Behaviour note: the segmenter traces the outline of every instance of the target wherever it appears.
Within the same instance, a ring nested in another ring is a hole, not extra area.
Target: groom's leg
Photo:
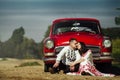
[[[68,65],[66,65],[61,62],[59,68],[61,71],[62,69],[64,73],[66,73],[70,72],[70,66]]]
[[[74,72],[78,72],[80,65],[81,64],[77,64],[76,63]]]
[[[61,63],[60,67],[61,68],[59,69],[64,71],[64,73],[73,72],[78,72],[80,65],[81,64],[77,64],[73,67],[75,67],[73,71],[70,70],[70,66],[68,65],[64,65],[66,64]]]

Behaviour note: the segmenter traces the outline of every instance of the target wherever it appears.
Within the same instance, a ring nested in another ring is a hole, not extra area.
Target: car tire
[[[49,65],[48,64],[44,64],[44,72],[49,72]]]
[[[44,64],[44,72],[49,72],[49,68],[52,68],[53,64]]]
[[[103,72],[110,73],[112,72],[110,72],[112,67],[112,63],[104,63],[103,65],[104,67]]]
[[[112,65],[112,63],[110,62],[108,63],[102,63],[96,64],[96,68],[100,71],[105,73],[109,73],[111,69]]]

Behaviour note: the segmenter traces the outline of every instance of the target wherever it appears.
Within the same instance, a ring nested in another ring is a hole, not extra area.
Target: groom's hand
[[[76,63],[72,62],[70,64],[71,67],[75,66],[75,64]]]
[[[85,60],[82,56],[81,61],[82,62],[86,61]]]
[[[52,66],[55,68],[59,66],[59,62],[57,62]]]

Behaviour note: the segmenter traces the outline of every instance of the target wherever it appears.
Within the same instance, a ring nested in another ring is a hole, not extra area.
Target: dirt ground
[[[116,73],[118,75],[115,77],[111,77],[113,78],[109,77],[101,77],[85,76],[74,76],[66,75],[61,72],[59,73],[61,74],[55,74],[45,73],[43,70],[43,61],[39,60],[33,60],[35,59],[30,60],[32,59],[24,60],[12,59],[8,59],[4,61],[0,60],[0,80],[120,80],[120,78],[119,73],[118,73],[120,69],[117,69],[116,68],[112,70],[115,70],[118,72]],[[15,67],[18,66],[22,63],[27,62],[32,62],[34,61],[38,62],[42,65],[38,66],[33,66],[19,67]],[[116,71],[112,71],[114,72]]]

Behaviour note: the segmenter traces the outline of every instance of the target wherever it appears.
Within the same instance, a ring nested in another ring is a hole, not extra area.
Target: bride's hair
[[[79,51],[81,55],[87,52],[88,50],[88,49],[84,42],[80,42],[81,48]]]

